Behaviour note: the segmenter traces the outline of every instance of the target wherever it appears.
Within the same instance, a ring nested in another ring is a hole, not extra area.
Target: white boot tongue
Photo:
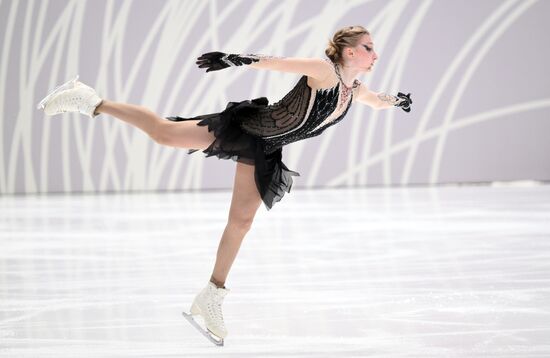
[[[228,291],[227,289],[219,288],[218,288],[212,293],[216,296],[222,299],[227,295]]]

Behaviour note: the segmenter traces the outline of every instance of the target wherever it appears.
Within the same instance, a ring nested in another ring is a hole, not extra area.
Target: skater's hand
[[[410,106],[413,103],[411,97],[410,99],[410,94],[409,92],[406,96],[404,93],[398,92],[398,93],[397,97],[401,100],[395,104],[396,107],[400,107],[406,112],[410,112],[411,109]]]
[[[210,52],[203,54],[197,58],[197,64],[199,68],[207,68],[206,72],[215,71],[229,67],[231,66],[226,63],[221,59],[228,54],[221,52]]]
[[[207,68],[206,72],[215,71],[221,70],[229,67],[247,65],[260,60],[253,55],[228,54],[221,52],[210,52],[203,54],[197,58],[196,64],[197,64],[199,68]]]

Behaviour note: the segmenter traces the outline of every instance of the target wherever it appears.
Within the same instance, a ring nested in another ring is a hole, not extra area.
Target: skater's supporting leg
[[[237,162],[234,186],[228,221],[219,244],[216,261],[211,280],[214,283],[219,287],[223,287],[229,271],[241,245],[242,240],[251,227],[255,215],[262,201],[255,184],[254,175],[254,165],[250,165]]]
[[[139,128],[145,132],[154,140],[158,143],[163,145],[193,149],[206,149],[215,139],[214,135],[205,127],[196,125],[198,121],[191,120],[191,121],[174,122],[163,119],[147,108],[142,106],[120,102],[116,102],[104,99],[102,103],[96,108],[96,112],[110,115]]]
[[[228,273],[240,247],[242,240],[251,227],[252,222],[256,212],[262,201],[255,184],[254,175],[255,166],[237,162],[233,195],[230,208],[228,222],[219,244],[216,261],[211,280],[207,285],[195,298],[190,310],[191,316],[184,312],[184,316],[207,337],[219,345],[223,345],[223,339],[227,336],[228,332],[223,321],[222,304],[223,299],[229,290],[223,287]],[[192,316],[196,316],[197,314],[203,317],[207,331],[197,326]],[[210,337],[208,332],[212,333],[217,339]]]

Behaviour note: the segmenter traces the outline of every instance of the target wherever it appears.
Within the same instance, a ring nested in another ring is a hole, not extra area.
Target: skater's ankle
[[[107,101],[104,99],[101,100],[101,101],[96,107],[94,111],[94,115],[96,115],[96,116],[102,113],[101,109],[102,110],[103,110],[105,106]]]
[[[212,276],[211,275],[210,282],[211,282],[215,284],[217,288],[223,288],[225,289],[224,283],[226,282],[222,282],[217,280]]]

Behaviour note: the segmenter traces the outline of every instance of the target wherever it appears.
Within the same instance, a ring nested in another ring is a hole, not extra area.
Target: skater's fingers
[[[211,57],[212,55],[208,53],[203,53],[205,54],[201,54],[199,57],[199,58],[206,59]]]
[[[203,66],[199,67],[200,69],[213,70],[213,67],[211,66]]]
[[[210,52],[204,53],[200,56],[214,56],[223,55],[223,53],[218,51],[213,51],[215,52]]]
[[[205,53],[200,56],[200,58],[209,59],[217,59],[222,57],[226,54],[219,52],[208,52],[210,53]]]
[[[211,61],[212,59],[212,57],[200,56],[202,57],[198,57],[197,60],[200,61]]]

